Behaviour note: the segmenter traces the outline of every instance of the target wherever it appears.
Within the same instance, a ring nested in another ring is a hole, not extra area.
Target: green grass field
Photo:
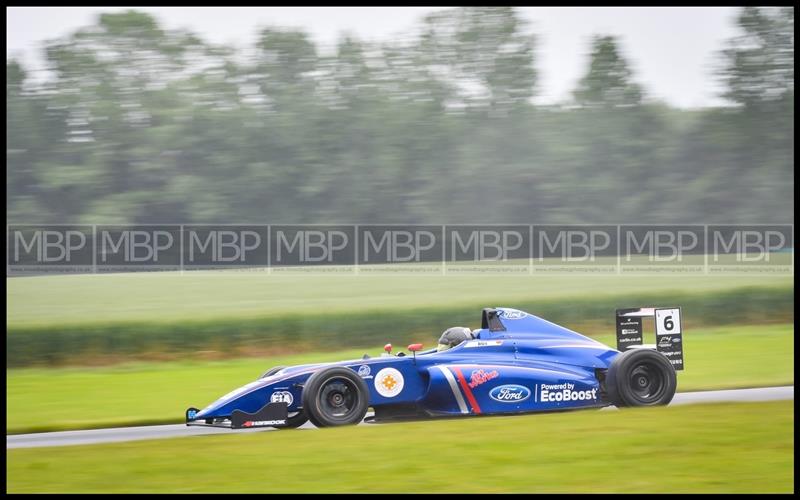
[[[582,274],[578,276],[432,275],[409,276],[329,275],[267,274],[263,272],[205,272],[200,274],[148,273],[7,278],[7,328],[102,324],[118,322],[145,321],[149,323],[165,323],[184,320],[199,321],[231,317],[238,320],[276,315],[344,313],[351,311],[424,308],[434,305],[441,308],[477,304],[495,305],[525,301],[593,298],[598,296],[669,292],[711,293],[751,286],[792,287],[792,276],[627,276]]]
[[[393,340],[391,334],[376,340],[376,345],[370,349],[296,354],[259,359],[255,358],[206,362],[135,363],[107,367],[46,369],[32,368],[7,370],[7,432],[16,433],[33,431],[176,422],[182,421],[184,409],[192,405],[202,407],[231,390],[253,380],[271,366],[352,359],[359,358],[363,353],[378,354],[385,342]],[[780,325],[725,327],[686,330],[684,336],[686,370],[679,373],[678,391],[793,384],[793,324]],[[594,337],[613,347],[615,343],[614,335],[607,334]],[[427,337],[419,337],[420,341],[432,346],[439,332],[431,332]],[[652,332],[645,330],[650,341],[654,338]]]
[[[10,449],[7,454],[7,492],[129,493],[256,492],[273,493],[321,492],[410,492],[495,493],[513,492],[728,493],[792,492],[794,488],[794,412],[791,400],[778,402],[695,405],[615,411],[592,411],[501,417],[491,417],[278,432],[248,433],[42,449]]]

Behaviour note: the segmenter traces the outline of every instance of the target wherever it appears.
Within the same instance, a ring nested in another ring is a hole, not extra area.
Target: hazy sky
[[[540,73],[537,103],[551,103],[567,98],[586,69],[588,48],[592,34],[615,34],[621,37],[623,51],[633,68],[637,81],[645,86],[650,95],[680,107],[698,107],[718,104],[719,87],[713,73],[718,64],[715,53],[722,48],[725,40],[736,34],[735,19],[738,8],[716,7],[598,8],[586,7],[522,7],[517,10],[530,23],[529,30],[538,35],[536,66]],[[300,27],[311,33],[317,43],[323,46],[333,45],[341,32],[347,31],[367,40],[386,40],[403,33],[410,34],[424,14],[443,8],[431,7],[134,7],[138,10],[153,13],[166,28],[187,28],[209,41],[246,47],[255,40],[258,28],[270,25]],[[7,56],[22,57],[27,68],[38,69],[43,68],[42,41],[70,34],[77,28],[94,23],[99,12],[126,11],[127,7],[8,7],[7,12]]]

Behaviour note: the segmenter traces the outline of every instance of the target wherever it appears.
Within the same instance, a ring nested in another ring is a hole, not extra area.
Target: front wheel
[[[349,425],[360,423],[366,414],[369,404],[369,391],[365,382],[352,369],[341,367],[330,367],[316,372],[309,378],[304,387],[302,397],[304,411],[313,424],[318,427]]]
[[[675,369],[663,353],[648,349],[632,349],[622,353],[613,360],[609,368],[606,383],[610,402],[619,407],[667,405],[672,399],[676,391],[677,382]]]
[[[296,412],[289,412],[286,422],[285,426],[274,426],[278,429],[284,429],[297,428],[303,425],[309,420],[303,409]]]

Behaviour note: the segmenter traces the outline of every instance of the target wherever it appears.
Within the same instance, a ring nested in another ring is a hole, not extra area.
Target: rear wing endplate
[[[617,350],[624,351],[634,346],[643,346],[643,317],[654,317],[656,339],[656,350],[664,354],[676,370],[684,370],[684,363],[682,341],[681,314],[680,308],[625,308],[616,310],[616,328]]]

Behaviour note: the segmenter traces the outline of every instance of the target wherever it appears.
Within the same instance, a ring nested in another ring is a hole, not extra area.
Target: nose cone
[[[237,409],[248,412],[254,412],[265,405],[269,401],[266,388],[276,381],[269,379],[260,379],[245,385],[223,396],[195,414],[194,420],[199,420],[209,418],[220,418],[230,416],[233,410]]]

